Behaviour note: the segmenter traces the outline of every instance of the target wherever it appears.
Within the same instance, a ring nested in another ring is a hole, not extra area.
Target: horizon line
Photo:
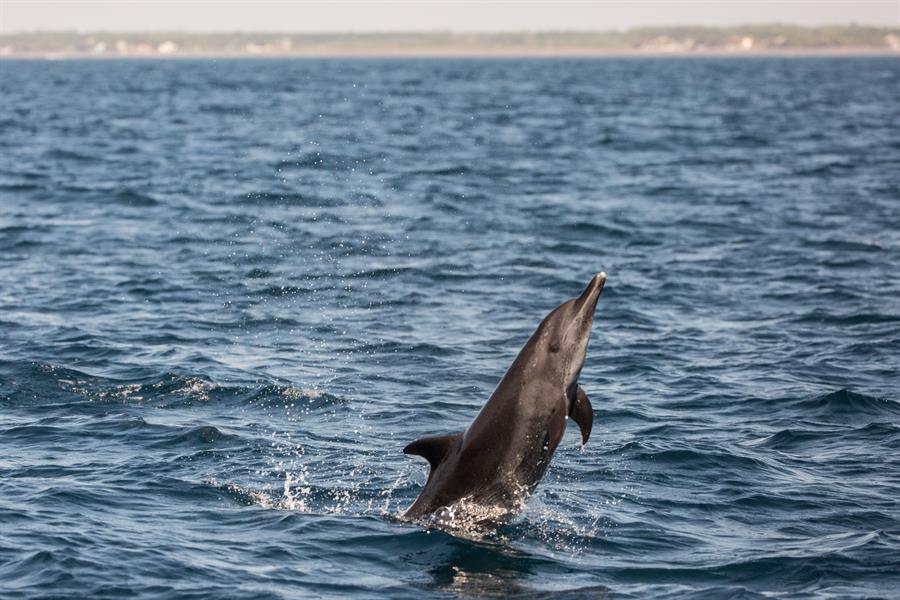
[[[823,25],[806,25],[781,21],[740,23],[731,25],[707,25],[696,23],[674,23],[662,25],[646,25],[623,28],[603,28],[580,29],[581,28],[474,30],[450,29],[428,29],[316,30],[287,30],[265,29],[241,30],[237,29],[227,30],[173,29],[103,29],[34,29],[10,31],[0,30],[0,35],[69,34],[85,35],[101,33],[132,34],[161,34],[168,33],[210,35],[401,35],[431,35],[435,34],[470,35],[568,34],[622,33],[651,30],[688,28],[695,29],[720,30],[766,27],[787,27],[810,30],[848,28],[900,30],[900,24],[888,25],[863,24],[856,22],[848,22]]]

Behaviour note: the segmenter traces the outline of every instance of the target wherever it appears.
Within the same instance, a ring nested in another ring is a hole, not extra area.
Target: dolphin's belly
[[[474,477],[466,477],[469,483],[467,496],[480,504],[500,504],[510,506],[524,501],[532,492],[544,474],[561,439],[566,425],[564,411],[548,415],[536,415],[507,433],[492,440],[491,447],[480,447],[478,455],[485,451],[493,460],[479,462],[478,468],[469,471]],[[466,471],[476,458],[472,452],[468,457],[464,452],[455,468],[460,471]]]
[[[527,487],[530,493],[543,476],[565,431],[566,419],[564,411],[557,411],[551,414],[532,421],[530,429],[526,437],[527,443],[522,445],[520,455],[512,477],[517,485]]]

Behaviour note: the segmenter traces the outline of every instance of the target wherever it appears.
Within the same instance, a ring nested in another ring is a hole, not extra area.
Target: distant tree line
[[[868,50],[900,52],[900,29],[857,26],[804,27],[774,24],[733,27],[659,27],[599,32],[471,33],[432,32],[428,33],[314,34],[276,33],[195,33],[173,32],[122,33],[32,32],[0,35],[0,56],[43,55],[109,56],[152,55],[237,55],[270,54],[276,55],[345,53],[351,54],[404,53],[484,53],[623,52],[658,51],[665,52],[775,50]]]

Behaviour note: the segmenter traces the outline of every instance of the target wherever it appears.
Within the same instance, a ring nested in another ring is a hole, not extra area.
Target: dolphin
[[[423,457],[431,464],[428,479],[417,499],[402,516],[408,519],[417,519],[453,505],[463,513],[484,514],[484,508],[500,509],[500,520],[522,508],[544,474],[563,435],[569,418],[579,425],[583,445],[588,441],[593,423],[593,409],[587,396],[578,383],[587,350],[596,305],[606,280],[606,273],[596,274],[578,298],[563,303],[547,315],[524,346],[487,402],[465,432],[419,439],[406,446],[402,452]]]

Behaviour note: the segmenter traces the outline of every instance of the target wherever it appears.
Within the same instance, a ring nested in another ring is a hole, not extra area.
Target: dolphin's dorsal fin
[[[585,392],[580,386],[576,386],[576,391],[575,398],[571,405],[569,415],[579,426],[582,436],[582,445],[586,444],[589,438],[591,432],[593,420],[593,410],[590,402]]]
[[[448,435],[427,437],[420,438],[412,442],[403,449],[404,454],[419,455],[427,459],[430,464],[432,473],[436,468],[442,462],[449,452],[463,437],[462,433]]]

